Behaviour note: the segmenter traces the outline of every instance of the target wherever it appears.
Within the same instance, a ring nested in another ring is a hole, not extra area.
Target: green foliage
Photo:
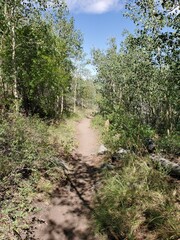
[[[106,116],[116,111],[117,106],[122,108],[125,112],[138,118],[143,125],[145,124],[156,130],[158,134],[163,134],[179,130],[179,102],[178,97],[179,93],[179,77],[178,38],[178,32],[177,27],[178,17],[167,12],[176,7],[175,3],[171,7],[167,4],[161,5],[161,2],[155,1],[142,1],[134,0],[127,5],[127,14],[138,26],[135,35],[128,34],[119,51],[115,39],[112,38],[106,51],[93,50],[94,61],[98,74],[97,80],[100,84],[100,91],[102,96],[102,100],[99,105],[102,115]],[[167,27],[167,32],[164,31]]]
[[[169,153],[173,154],[178,155],[180,154],[180,135],[178,134],[173,134],[175,135],[165,136],[159,139],[159,141],[157,143],[158,147],[166,153],[168,154]]]
[[[24,2],[18,1],[5,1],[3,0],[1,4],[0,13],[2,17],[2,23],[0,47],[1,64],[0,75],[0,88],[3,88],[0,92],[1,108],[6,110],[15,105],[17,111],[21,110],[27,114],[37,114],[42,117],[51,118],[59,118],[64,112],[68,111],[69,107],[67,100],[71,93],[70,89],[72,81],[72,73],[74,69],[73,63],[73,59],[81,54],[82,37],[80,32],[75,29],[73,18],[70,18],[65,2],[60,0],[56,1],[28,1]]]
[[[49,126],[37,117],[28,118],[15,113],[9,113],[4,117],[0,117],[0,185],[1,193],[0,191],[1,210],[0,239],[16,239],[16,235],[17,235],[23,232],[30,231],[29,215],[33,214],[36,209],[33,205],[33,201],[38,198],[38,194],[42,194],[42,200],[46,200],[54,189],[54,183],[60,181],[64,176],[61,162],[60,151],[61,147],[49,132]],[[65,158],[65,153],[63,153],[63,157]]]
[[[70,118],[65,120],[58,125],[57,126],[53,126],[49,128],[49,131],[51,135],[52,140],[56,139],[56,142],[61,146],[62,150],[66,153],[70,153],[74,150],[75,146],[75,142],[74,138],[75,132],[74,133],[75,125],[75,119],[78,117],[73,117],[71,116]]]
[[[118,51],[115,39],[111,39],[106,51],[96,50],[93,51],[94,64],[97,70],[97,80],[99,84],[99,90],[101,97],[99,104],[100,113],[105,121],[108,119],[110,123],[110,127],[109,131],[104,131],[105,136],[104,141],[114,152],[121,147],[132,150],[136,153],[143,153],[145,150],[144,144],[146,138],[156,138],[158,147],[168,153],[179,153],[179,98],[179,48],[178,43],[179,35],[178,31],[179,21],[179,13],[174,10],[179,8],[177,1],[163,1],[135,0],[127,1],[126,7],[127,11],[126,15],[130,17],[137,26],[137,32],[133,35],[129,33]],[[105,233],[109,239],[177,239],[179,235],[178,191],[177,187],[170,184],[164,172],[154,170],[146,159],[133,158],[128,153],[128,156],[120,160],[122,168],[119,172],[115,171],[104,180],[102,187],[96,198],[95,219],[95,224],[98,230],[101,234]]]
[[[172,81],[172,73],[168,66],[160,69],[153,64],[150,56],[144,47],[140,47],[137,42],[132,42],[133,36],[128,36],[122,48],[117,52],[117,46],[111,44],[105,53],[98,51],[94,51],[94,61],[98,70],[98,80],[101,84],[100,91],[102,95],[102,99],[99,105],[101,114],[107,118],[109,114],[116,112],[118,108],[122,108],[127,112],[139,119],[142,124],[147,124],[152,128],[157,130],[157,132],[161,134],[170,131],[174,131],[179,128],[178,121],[179,117],[178,91],[178,81]],[[175,74],[174,76],[176,80]]]
[[[120,109],[115,112],[114,111],[111,115],[107,116],[110,121],[111,122],[109,131],[106,131],[104,139],[105,143],[114,151],[118,150],[119,148],[120,147],[131,150],[137,153],[141,153],[145,151],[145,140],[148,138],[152,138],[155,136],[155,132],[152,128],[145,124],[142,124],[137,117],[125,112],[123,109]]]
[[[95,225],[100,233],[105,233],[110,237],[108,238],[114,237],[114,239],[138,239],[138,233],[143,238],[145,237],[149,239],[153,234],[155,239],[177,239],[179,232],[178,215],[177,211],[178,207],[175,203],[177,200],[177,188],[169,185],[165,174],[152,169],[146,161],[132,157],[126,161],[124,160],[122,171],[111,174],[104,180],[104,184],[97,196],[94,219],[95,217]]]
[[[102,115],[98,114],[94,117],[92,122],[93,126],[97,127],[100,131],[102,138],[102,140],[109,149],[113,152],[117,151],[120,147],[131,150],[137,154],[141,154],[145,152],[146,152],[146,146],[145,148],[146,139],[156,137],[155,131],[150,127],[147,125],[141,123],[137,117],[125,112],[123,109],[120,108],[111,114],[107,115],[103,119]],[[110,125],[108,131],[105,127],[105,122],[108,118],[110,122]]]
[[[92,121],[92,125],[96,128],[98,128],[102,133],[104,129],[104,123],[105,121],[102,116],[103,115],[97,114],[93,117]]]
[[[47,125],[43,123],[37,118],[26,118],[12,114],[10,113],[8,117],[0,120],[0,146],[1,172],[0,179],[2,180],[4,176],[10,175],[19,169],[23,168],[24,165],[30,168],[34,168],[38,162],[44,166],[44,168],[49,165],[48,161],[56,155],[56,150],[53,146],[49,144],[48,140],[49,136],[47,130],[48,130]]]
[[[13,189],[9,188],[6,189],[5,196],[3,196],[8,198],[3,199],[1,207],[1,217],[0,234],[0,238],[1,240],[6,239],[16,239],[16,235],[18,235],[22,230],[26,232],[29,228],[28,224],[26,220],[27,218],[34,210],[33,206],[31,205],[32,201],[35,196],[35,190],[33,186],[28,182],[25,182],[21,179],[18,183],[19,187],[18,190],[14,185]],[[18,179],[16,175],[14,177]],[[5,183],[8,184],[8,182]]]

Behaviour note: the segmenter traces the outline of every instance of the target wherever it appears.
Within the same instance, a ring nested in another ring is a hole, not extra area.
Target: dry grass
[[[104,182],[104,186],[100,190],[97,197],[95,207],[95,224],[98,232],[105,234],[113,239],[153,239],[151,240],[159,239],[166,240],[168,239],[177,240],[180,233],[179,231],[180,227],[179,222],[180,216],[179,212],[180,208],[178,204],[178,190],[176,184],[170,184],[169,179],[165,173],[154,170],[149,164],[147,159],[142,159],[135,157],[131,157],[131,159],[124,159],[125,163],[124,163],[121,171],[112,173],[108,175]]]

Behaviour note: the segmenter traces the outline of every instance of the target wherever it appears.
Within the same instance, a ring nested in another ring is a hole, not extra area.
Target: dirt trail
[[[77,126],[77,137],[76,137],[79,144],[78,145],[77,153],[79,153],[83,155],[84,156],[89,156],[93,154],[96,154],[98,150],[98,145],[99,147],[97,134],[91,127],[91,119],[87,118],[84,118]]]
[[[46,240],[94,240],[98,239],[93,232],[90,221],[92,216],[93,209],[92,202],[92,198],[94,194],[96,184],[99,180],[100,176],[99,175],[98,166],[100,159],[94,154],[97,152],[98,142],[98,138],[96,133],[90,126],[91,120],[85,117],[77,126],[77,137],[79,144],[77,151],[69,160],[70,165],[72,166],[72,170],[66,175],[67,177],[65,181],[60,183],[55,192],[53,193],[51,205],[43,212],[41,211],[38,218],[35,218],[37,231],[31,231],[34,233],[27,239]]]

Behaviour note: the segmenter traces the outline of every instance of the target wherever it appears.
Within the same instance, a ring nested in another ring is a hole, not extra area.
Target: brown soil
[[[85,117],[77,126],[77,139],[79,143],[79,146],[77,150],[69,160],[69,164],[72,166],[72,170],[66,173],[66,179],[58,185],[52,196],[51,203],[47,205],[39,203],[43,209],[32,217],[34,224],[26,239],[45,240],[95,240],[99,238],[95,235],[92,229],[92,223],[93,207],[92,202],[94,194],[96,190],[96,183],[99,182],[100,174],[99,176],[98,166],[101,160],[101,159],[96,156],[98,144],[98,138],[96,133],[90,126],[91,120]]]
[[[78,146],[77,153],[83,154],[81,155],[85,156],[89,156],[93,154],[97,154],[98,148],[99,147],[97,133],[91,127],[91,119],[87,118],[84,118],[77,126],[77,132],[76,137],[78,144]]]

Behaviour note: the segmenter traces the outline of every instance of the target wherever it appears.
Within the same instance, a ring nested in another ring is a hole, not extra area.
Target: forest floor
[[[32,216],[31,217],[32,227],[25,239],[48,240],[92,240],[99,239],[95,235],[92,229],[92,223],[93,207],[92,202],[94,194],[96,190],[96,185],[100,179],[100,175],[98,168],[102,160],[102,157],[97,156],[97,151],[100,144],[99,141],[97,132],[91,128],[91,118],[85,118],[76,124],[76,139],[78,142],[78,147],[69,158],[68,165],[70,165],[70,170],[65,172],[66,178],[58,184],[54,192],[53,192],[49,203],[42,202],[36,203],[36,207],[42,210]]]

